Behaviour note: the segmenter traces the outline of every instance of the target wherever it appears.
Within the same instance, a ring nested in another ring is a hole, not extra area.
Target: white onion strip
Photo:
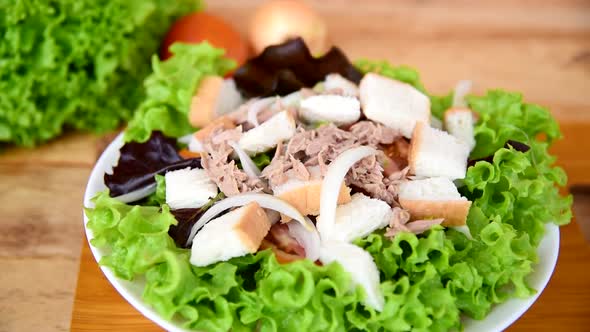
[[[187,247],[191,243],[198,230],[199,230],[207,223],[221,213],[226,210],[234,207],[238,207],[246,205],[252,202],[256,202],[263,208],[275,210],[299,222],[307,231],[314,231],[314,225],[299,212],[296,208],[284,201],[272,195],[260,193],[245,193],[226,198],[218,202],[209,208],[197,221],[193,226],[187,241]]]
[[[329,166],[322,183],[320,198],[320,215],[316,223],[319,234],[328,234],[335,222],[337,202],[341,186],[348,171],[355,163],[366,157],[377,154],[377,152],[374,148],[366,146],[355,147],[344,152],[335,159]]]
[[[472,88],[472,81],[468,80],[460,80],[455,87],[454,91],[452,107],[466,107],[467,105],[465,99],[466,95],[470,93]]]
[[[301,246],[305,249],[306,257],[312,261],[318,260],[320,256],[320,239],[319,234],[317,230],[309,218],[305,217],[306,221],[313,226],[313,230],[309,231],[300,223],[295,222],[291,222],[287,223],[290,235],[292,235]]]
[[[251,105],[249,106],[247,116],[247,121],[252,125],[256,127],[259,126],[258,117],[258,113],[267,108],[275,101],[276,97],[268,97],[266,98],[258,99],[253,101]]]
[[[192,133],[178,138],[177,141],[183,144],[189,144],[193,138],[194,133]]]
[[[230,140],[228,143],[236,153],[241,163],[243,169],[247,175],[251,178],[257,178],[260,176],[261,172],[254,162],[247,154],[244,150],[240,148],[238,144]]]
[[[124,203],[128,203],[137,201],[144,198],[148,196],[156,191],[156,184],[155,183],[149,185],[145,187],[125,194],[115,197],[114,198]]]

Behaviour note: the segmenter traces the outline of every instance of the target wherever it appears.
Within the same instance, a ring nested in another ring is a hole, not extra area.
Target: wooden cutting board
[[[553,150],[559,157],[559,163],[568,171],[570,185],[590,184],[590,105],[588,97],[590,53],[589,49],[588,2],[573,0],[541,0],[533,2],[485,0],[476,2],[460,1],[455,2],[374,0],[363,4],[352,0],[319,1],[311,1],[325,18],[333,41],[344,49],[351,58],[387,59],[395,63],[410,64],[418,68],[427,87],[439,94],[452,88],[457,79],[468,78],[476,82],[475,93],[481,93],[488,88],[499,87],[524,92],[527,100],[551,107],[554,114],[561,120],[565,139],[559,142]],[[590,324],[590,247],[583,237],[577,224],[573,223],[561,229],[561,251],[556,270],[548,286],[533,307],[508,330],[512,331],[587,331]],[[161,331],[157,326],[145,318],[123,299],[108,282],[99,269],[86,243],[84,241],[71,324],[71,331]],[[247,26],[248,14],[259,1],[209,0],[208,10],[222,16],[244,32]],[[588,217],[587,209],[584,218],[580,215],[580,223],[585,224]]]

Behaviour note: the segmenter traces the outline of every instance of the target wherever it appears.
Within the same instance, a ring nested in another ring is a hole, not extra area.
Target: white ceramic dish
[[[557,261],[559,249],[559,228],[553,224],[546,224],[546,234],[537,250],[541,261],[535,267],[534,272],[527,278],[531,286],[538,291],[535,295],[525,299],[511,299],[495,307],[484,320],[478,321],[467,318],[463,320],[466,332],[492,331],[501,331],[505,329],[518,319],[535,301],[546,286],[554,270]],[[152,308],[142,301],[141,295],[144,285],[144,280],[136,280],[131,282],[117,278],[112,271],[107,268],[101,267],[102,271],[113,286],[128,302],[145,316],[166,330],[174,332],[189,331],[183,328],[180,321],[169,321],[164,319]],[[84,197],[84,206],[92,207],[90,200],[97,192],[106,189],[103,180],[104,173],[111,170],[118,160],[119,156],[119,150],[123,143],[122,135],[119,135],[106,149],[97,162],[89,178]],[[90,246],[97,263],[104,254],[103,250]],[[84,225],[88,241],[93,238],[93,233],[86,227],[87,219],[84,215]]]

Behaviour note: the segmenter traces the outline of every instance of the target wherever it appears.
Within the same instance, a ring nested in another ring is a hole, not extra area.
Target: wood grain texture
[[[394,63],[411,65],[419,70],[427,88],[438,93],[450,91],[458,79],[473,79],[477,94],[495,86],[523,92],[528,101],[548,106],[562,123],[565,139],[557,143],[553,149],[569,176],[569,184],[590,184],[590,156],[590,101],[588,97],[590,82],[590,0],[486,0],[474,1],[410,0],[328,0],[309,1],[325,17],[333,43],[341,47],[354,59],[361,57],[390,60]],[[79,247],[83,235],[80,204],[87,177],[98,153],[110,139],[81,134],[69,134],[38,149],[10,149],[0,154],[0,310],[0,331],[68,331],[71,316],[73,331],[156,331],[160,330],[125,302],[105,280],[85,244],[83,248],[73,317],[71,314],[80,252]],[[582,330],[589,324],[590,311],[589,276],[586,267],[590,257],[589,250],[576,224],[563,228],[561,254],[556,272],[549,286],[534,306],[511,330],[517,331]],[[225,18],[243,32],[254,7],[262,1],[208,0],[208,10]],[[579,216],[580,224],[590,219],[590,215]]]
[[[81,205],[84,185],[90,172],[89,166],[85,168],[35,164],[0,164],[0,331],[68,331],[72,307],[82,233],[80,222],[82,215]]]

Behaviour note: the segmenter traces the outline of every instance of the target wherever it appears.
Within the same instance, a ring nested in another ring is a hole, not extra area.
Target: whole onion
[[[249,27],[249,39],[255,52],[258,53],[262,52],[267,46],[279,44],[296,37],[302,37],[309,48],[312,54],[317,56],[325,53],[329,47],[327,36],[327,28],[325,23],[319,15],[303,1],[291,0],[276,0],[267,2],[260,6],[254,14]]]

